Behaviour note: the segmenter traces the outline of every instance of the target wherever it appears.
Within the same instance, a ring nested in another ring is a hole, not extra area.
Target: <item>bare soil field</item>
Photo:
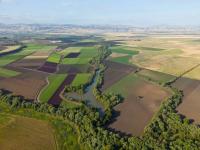
[[[195,123],[200,124],[200,89],[200,81],[198,80],[191,79],[181,77],[183,78],[178,79],[173,85],[175,87],[183,91],[184,95],[182,102],[178,107],[177,109],[178,113],[179,113],[194,121]]]
[[[77,53],[73,52],[75,53],[70,53],[66,56],[64,57],[67,58],[77,58],[80,54],[81,53]]]
[[[76,76],[76,74],[71,74],[69,75],[68,75],[64,81],[60,86],[58,89],[51,98],[48,102],[50,104],[55,106],[59,106],[62,100],[61,96],[60,98],[60,93],[64,90],[65,86],[70,85]]]
[[[38,72],[36,71],[32,71],[24,69],[8,67],[6,68],[12,68],[13,70],[22,72],[23,73],[16,77],[1,79],[0,82],[0,89],[4,89],[12,92],[16,95],[22,96],[26,98],[27,99],[34,100],[36,99],[39,92],[46,84],[46,80],[45,80],[48,75],[47,73]]]
[[[93,70],[93,68],[88,65],[76,64],[78,65],[61,65],[63,64],[59,65],[59,69],[58,73],[61,74],[67,73],[70,74],[85,73],[89,72]]]
[[[38,70],[49,73],[55,73],[57,70],[57,65],[59,64],[50,62],[46,62],[42,65],[44,66],[41,66]]]
[[[116,89],[111,89],[108,91],[119,92],[124,90],[122,89],[126,89],[125,92],[127,93],[122,94],[125,98],[123,102],[115,107],[114,109],[116,114],[113,118],[110,123],[107,127],[109,129],[118,132],[123,135],[133,135],[138,136],[142,135],[143,131],[145,127],[150,121],[152,118],[154,114],[159,109],[160,105],[164,99],[170,96],[170,91],[168,91],[164,89],[159,86],[146,81],[141,78],[135,77],[135,79],[129,79],[135,76],[131,76],[125,80],[120,82],[115,85]]]
[[[104,91],[111,86],[121,79],[126,76],[132,72],[137,70],[137,67],[133,66],[131,66],[115,62],[107,61],[106,60],[105,64],[107,67],[106,71],[105,69],[104,79],[104,83],[102,87],[103,92]]]
[[[10,66],[24,68],[34,69],[38,69],[40,67],[45,63],[45,59],[24,59],[20,60],[9,65]]]

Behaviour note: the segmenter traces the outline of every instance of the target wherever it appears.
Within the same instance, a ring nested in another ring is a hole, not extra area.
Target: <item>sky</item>
[[[87,25],[94,24],[99,25],[125,25],[142,26],[165,25],[179,25],[183,26],[187,25],[191,25],[200,26],[200,0],[0,0],[0,23],[25,23],[29,24],[33,23],[46,24],[72,24]]]

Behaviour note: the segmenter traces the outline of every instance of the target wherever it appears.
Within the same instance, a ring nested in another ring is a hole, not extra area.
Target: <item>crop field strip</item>
[[[48,83],[40,93],[39,98],[40,102],[48,102],[53,95],[58,89],[60,86],[64,81],[67,76],[67,74],[58,74],[60,75],[54,74],[56,75],[50,75],[47,80],[48,80]]]
[[[81,74],[76,74],[76,76],[71,84],[73,86],[77,86],[82,85],[86,83],[90,80],[91,76],[91,74],[89,73],[79,73]]]
[[[4,68],[0,68],[0,77],[2,77],[7,78],[16,76],[20,74],[20,72],[18,72],[10,70]]]
[[[55,106],[59,106],[61,104],[62,100],[62,98],[60,96],[61,92],[64,90],[65,86],[70,85],[73,81],[76,76],[76,74],[69,74],[61,84],[59,87],[50,99],[49,98],[48,104],[54,105]]]

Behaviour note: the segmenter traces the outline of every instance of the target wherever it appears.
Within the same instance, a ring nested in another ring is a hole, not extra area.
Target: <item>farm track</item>
[[[59,106],[62,100],[62,97],[61,99],[60,94],[64,89],[66,85],[70,85],[76,76],[76,74],[71,74],[67,76],[63,83],[62,83],[58,89],[53,95],[48,102],[50,104],[55,106]]]

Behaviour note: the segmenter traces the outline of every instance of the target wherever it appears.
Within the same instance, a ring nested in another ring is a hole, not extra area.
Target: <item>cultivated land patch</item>
[[[174,83],[171,85],[183,91],[184,96],[182,100],[182,102],[178,107],[177,109],[178,113],[179,113],[185,116],[190,119],[194,120],[196,124],[200,124],[200,116],[199,118],[200,110],[200,99],[199,101],[200,93],[200,81],[198,80],[182,77],[181,77]]]
[[[61,74],[67,73],[70,74],[84,73],[91,72],[93,69],[90,65],[86,64],[85,65],[83,64],[66,65],[64,65],[60,64],[59,67],[58,72],[56,73]]]
[[[71,74],[67,76],[63,82],[59,87],[55,93],[53,95],[48,102],[50,104],[55,106],[59,106],[61,104],[62,100],[62,98],[60,96],[61,92],[64,90],[65,86],[70,85],[73,81],[76,76],[75,74]]]
[[[160,84],[164,84],[170,81],[171,81],[177,77],[171,75],[160,72],[155,71],[147,69],[143,69],[141,70],[137,73],[137,74],[142,77],[146,78],[147,80],[156,82]]]
[[[57,53],[53,53],[48,57],[47,62],[58,63],[60,62],[61,56],[61,55]]]
[[[133,56],[138,54],[139,52],[129,48],[123,47],[122,47],[118,46],[120,47],[112,47],[111,50],[115,55],[116,56],[117,56],[118,53],[118,56],[121,55],[120,57],[111,57],[114,55],[112,53],[110,60],[114,61],[115,62],[124,63],[122,64],[127,64],[131,65],[131,62],[130,61]]]
[[[51,62],[50,62],[46,62],[37,70],[49,73],[55,73],[57,70],[57,65],[59,64]]]
[[[138,136],[142,135],[143,131],[145,127],[150,121],[155,113],[159,110],[160,105],[164,99],[169,97],[170,96],[170,92],[166,90],[159,86],[149,82],[139,77],[134,73],[133,73],[122,79],[107,90],[105,91],[108,92],[112,92],[118,94],[120,94],[125,98],[124,101],[115,107],[114,108],[116,116],[112,119],[110,124],[108,126],[109,129],[120,132],[127,135],[133,135]]]
[[[65,58],[77,58],[80,54],[81,53],[72,52],[74,53],[70,53],[65,56]]]
[[[77,74],[71,85],[73,86],[77,86],[85,84],[89,82],[91,78],[91,74],[89,73],[80,73],[82,74]]]
[[[66,58],[62,59],[61,65],[62,64],[72,65],[77,64],[88,64],[90,61],[92,57],[90,58]]]
[[[34,69],[38,69],[45,63],[45,59],[24,59],[26,58],[22,59],[13,63],[9,64],[9,66],[10,66],[18,68],[23,68]]]
[[[0,77],[4,77],[7,78],[16,76],[20,74],[20,72],[12,71],[14,70],[9,70],[4,68],[0,68]]]
[[[67,75],[65,74],[58,74],[60,75],[54,74],[56,75],[50,75],[48,78],[48,82],[44,89],[41,92],[39,96],[40,103],[41,102],[48,102],[50,99],[58,89],[65,79]]]
[[[132,72],[137,70],[137,67],[133,66],[131,66],[115,62],[110,61],[106,61],[105,64],[107,67],[104,74],[104,83],[102,87],[103,92],[104,91],[111,86],[117,82],[121,79],[126,76]]]
[[[39,150],[43,149],[54,150],[56,149],[56,144],[52,127],[47,122],[34,119],[25,117],[15,116],[8,116],[11,118],[4,127],[0,127],[0,145],[1,149],[8,150],[16,149],[25,150],[29,149],[30,150]]]
[[[46,80],[45,80],[48,75],[48,74],[40,72],[23,69],[8,67],[8,69],[21,72],[21,74],[15,77],[1,79],[0,82],[0,89],[4,89],[10,91],[12,91],[14,95],[18,95],[23,96],[27,99],[34,100],[37,98],[39,92],[43,87],[46,83]],[[17,70],[14,70],[15,69]]]

